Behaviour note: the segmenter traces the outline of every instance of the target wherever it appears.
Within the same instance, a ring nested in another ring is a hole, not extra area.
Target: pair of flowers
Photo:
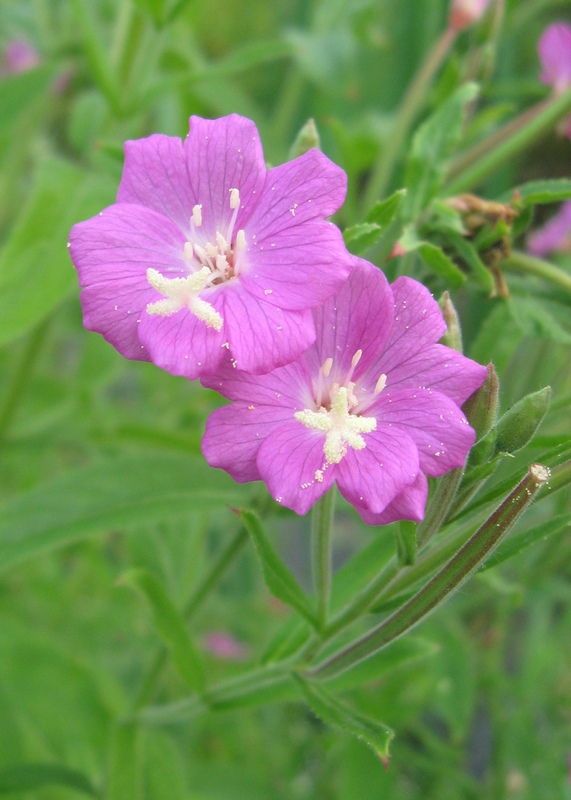
[[[127,358],[153,361],[157,366],[215,389],[234,402],[210,415],[203,441],[203,453],[210,465],[225,469],[239,482],[263,479],[276,500],[302,514],[335,482],[365,521],[375,525],[398,519],[422,519],[427,493],[426,475],[437,476],[462,465],[475,437],[459,407],[484,381],[486,369],[437,342],[447,329],[436,302],[421,284],[403,277],[390,287],[378,268],[347,253],[340,231],[327,220],[344,201],[346,178],[342,170],[316,150],[267,171],[255,123],[233,114],[215,121],[193,117],[187,140],[160,135],[127,143],[124,170],[116,203],[97,216],[72,227],[69,251],[80,276],[85,327],[100,333]]]

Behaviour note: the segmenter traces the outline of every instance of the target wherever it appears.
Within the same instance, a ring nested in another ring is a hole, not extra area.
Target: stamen
[[[237,209],[240,203],[240,196],[238,188],[230,188],[230,207],[232,210]]]
[[[247,245],[245,233],[243,229],[240,229],[237,233],[235,243],[235,250],[239,251],[243,251]]]
[[[327,358],[322,366],[321,370],[323,374],[325,377],[329,377],[332,367],[333,363],[333,359],[330,357],[331,358]]]
[[[374,394],[376,395],[381,393],[385,387],[387,382],[387,376],[383,372],[380,376],[377,382],[374,390]]]
[[[229,245],[224,237],[221,233],[217,232],[216,236],[216,240],[219,252],[225,253],[229,249]]]
[[[184,258],[187,262],[191,262],[193,260],[194,256],[193,246],[192,243],[187,241],[184,245],[183,254]]]
[[[353,368],[358,364],[362,356],[362,350],[360,349],[358,350],[357,350],[352,359],[351,363]]]
[[[192,221],[196,227],[200,227],[202,223],[202,204],[197,204],[193,207],[192,214]]]

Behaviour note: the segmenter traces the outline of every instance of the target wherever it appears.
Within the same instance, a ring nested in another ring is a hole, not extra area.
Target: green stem
[[[450,182],[446,187],[446,191],[451,195],[474,189],[504,164],[524,151],[552,129],[558,121],[571,111],[571,87],[561,94],[539,104],[528,110],[462,156],[453,164],[449,173]]]
[[[228,568],[234,561],[249,537],[245,526],[241,526],[228,544],[218,555],[209,570],[196,587],[188,601],[183,612],[184,618],[188,621],[194,616],[208,596],[220,582]],[[139,709],[147,703],[152,695],[157,681],[166,663],[168,654],[166,648],[162,648],[155,656],[144,677],[133,704],[135,709]]]
[[[420,549],[426,545],[432,537],[440,528],[456,495],[459,486],[464,472],[463,468],[457,468],[446,474],[439,480],[433,495],[430,501],[424,518],[417,528],[417,546]]]
[[[0,448],[4,441],[6,433],[21,405],[23,396],[26,391],[32,376],[33,366],[39,354],[41,347],[45,341],[47,329],[52,319],[48,317],[32,331],[24,349],[21,360],[11,384],[8,389],[0,409]]]
[[[435,75],[448,53],[458,33],[448,26],[429,52],[409,85],[396,116],[390,135],[386,138],[383,149],[372,171],[363,204],[365,210],[372,205],[374,201],[383,195],[391,179],[393,171],[401,151],[406,142],[410,128],[414,121],[416,116],[426,101],[427,90]]]
[[[541,465],[533,464],[526,476],[491,516],[429,583],[394,614],[367,634],[333,655],[324,662],[308,671],[311,678],[328,679],[343,672],[378,651],[416,625],[437,607],[479,567],[528,506],[539,489],[549,478],[549,470]]]
[[[510,255],[499,263],[499,267],[506,270],[533,275],[541,278],[546,281],[571,294],[571,275],[559,268],[544,260],[534,257],[518,251],[512,251]]]
[[[313,584],[317,608],[317,618],[319,629],[324,630],[328,617],[331,588],[331,534],[333,521],[335,497],[334,489],[331,489],[317,501],[312,510],[312,523],[311,527]]]

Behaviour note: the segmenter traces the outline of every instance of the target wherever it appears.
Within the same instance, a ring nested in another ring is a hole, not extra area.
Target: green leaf
[[[447,239],[459,258],[465,263],[475,283],[487,293],[491,294],[494,288],[493,276],[482,260],[474,245],[464,237],[451,231],[447,232]]]
[[[423,260],[433,271],[442,276],[449,285],[454,288],[459,288],[465,283],[466,277],[456,264],[446,255],[440,247],[428,242],[424,242],[419,245],[417,249]]]
[[[205,683],[202,664],[197,650],[188,632],[183,618],[167,593],[161,582],[149,572],[143,569],[131,569],[121,576],[120,583],[128,586],[141,592],[149,604],[153,612],[156,629],[170,652],[174,663],[180,675],[190,688],[199,693],[203,691]]]
[[[396,528],[397,553],[399,562],[402,566],[411,566],[415,561],[417,548],[416,539],[416,523],[404,520],[400,522]]]
[[[394,737],[394,732],[381,722],[365,716],[349,708],[312,683],[308,682],[296,675],[299,686],[306,701],[317,717],[332,727],[354,736],[365,742],[386,765],[388,764],[389,750],[390,743]]]
[[[105,800],[142,800],[141,772],[140,731],[137,725],[133,723],[118,723],[111,733],[109,751],[108,779],[105,794]]]
[[[77,278],[65,247],[71,225],[76,221],[89,217],[112,202],[116,188],[110,182],[108,178],[92,175],[65,162],[53,159],[43,162],[40,167],[36,185],[28,203],[0,253],[0,345],[6,344],[31,328],[47,315],[77,284]]]
[[[552,180],[544,180],[532,181],[516,187],[508,193],[507,192],[502,195],[499,202],[510,202],[514,200],[514,195],[519,195],[519,198],[515,202],[522,205],[525,208],[530,206],[553,203],[571,198],[571,179],[556,179]]]
[[[0,570],[26,559],[88,536],[174,518],[193,512],[207,511],[243,500],[243,491],[221,471],[210,469],[201,458],[176,454],[151,454],[111,458],[61,475],[53,480],[0,505]]]
[[[365,222],[351,226],[345,230],[343,234],[346,245],[354,254],[358,255],[379,242],[385,234],[391,224],[395,219],[406,193],[405,188],[395,192],[386,200],[376,202],[367,215]]]
[[[85,775],[77,770],[73,770],[61,765],[53,764],[26,763],[0,769],[0,794],[7,794],[34,791],[52,785],[64,787],[96,798],[99,794]]]
[[[374,223],[381,228],[384,233],[388,227],[395,218],[400,208],[402,202],[406,194],[406,189],[401,189],[396,191],[385,200],[376,202],[366,216],[366,221],[370,223]]]
[[[202,70],[194,72],[186,76],[186,81],[194,81],[203,79],[224,78],[232,76],[248,69],[252,69],[266,63],[293,56],[295,49],[293,44],[281,39],[273,39],[250,43],[234,51],[227,57],[218,61],[211,62]]]
[[[571,334],[566,331],[549,311],[545,304],[531,298],[517,297],[513,296],[509,304],[509,308],[512,318],[524,335],[539,338],[546,338],[561,344],[571,344]]]
[[[19,115],[38,100],[46,96],[46,92],[56,73],[55,68],[51,66],[38,68],[13,76],[4,76],[0,82],[0,107],[2,111],[0,118],[0,133],[6,130]]]
[[[475,99],[478,93],[478,86],[472,82],[462,86],[447,99],[429,119],[420,126],[413,139],[410,159],[408,163],[405,183],[408,191],[403,207],[404,219],[411,220],[417,218],[437,194],[444,182],[446,172],[447,160],[461,136],[466,105]]]
[[[257,515],[251,511],[244,509],[239,512],[239,516],[252,538],[261,563],[266,583],[270,591],[279,599],[299,612],[313,625],[317,624],[314,612],[307,597],[291,572],[279,556],[266,534]]]
[[[434,271],[442,276],[452,287],[457,288],[461,287],[466,281],[466,276],[443,251],[441,248],[429,242],[420,239],[414,226],[408,225],[405,229],[403,234],[399,240],[399,243],[406,253],[417,251],[427,265]]]
[[[374,245],[383,236],[383,231],[380,226],[375,223],[362,223],[351,226],[343,231],[343,237],[347,247],[353,254],[358,255]]]
[[[545,521],[539,525],[510,537],[501,544],[494,552],[491,558],[480,567],[479,572],[485,571],[497,566],[501,563],[519,554],[529,547],[540,541],[544,541],[549,537],[560,533],[567,529],[571,526],[571,514],[567,513]]]

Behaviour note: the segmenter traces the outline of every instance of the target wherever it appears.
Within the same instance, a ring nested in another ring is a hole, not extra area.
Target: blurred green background
[[[446,25],[446,0],[251,0],[247,3],[230,0],[2,0],[0,10],[0,245],[0,678],[0,769],[34,763],[62,765],[82,772],[108,800],[302,800],[508,798],[523,800],[571,798],[571,545],[565,531],[471,582],[414,635],[416,645],[373,683],[349,693],[355,705],[397,730],[388,772],[366,747],[325,727],[299,702],[240,709],[167,726],[142,726],[133,737],[115,723],[129,709],[158,641],[151,615],[141,599],[116,581],[130,566],[143,566],[161,578],[177,603],[185,603],[210,560],[239,525],[224,505],[182,510],[168,492],[186,481],[179,468],[189,454],[198,456],[205,417],[220,401],[210,392],[147,364],[125,362],[100,336],[83,331],[76,276],[65,249],[70,226],[113,202],[121,172],[123,141],[156,132],[185,136],[190,113],[214,117],[238,111],[257,122],[269,164],[285,161],[296,134],[309,117],[315,119],[325,153],[348,172],[350,192],[337,221],[342,227],[359,222],[367,176],[389,140],[394,116],[410,79]],[[468,354],[484,363],[493,358],[502,381],[502,407],[551,382],[555,390],[552,409],[531,449],[502,469],[497,480],[524,472],[526,464],[560,443],[569,426],[569,302],[533,279],[509,276],[514,305],[470,289],[457,292]],[[549,21],[571,19],[568,1],[513,0],[460,35],[417,115],[420,121],[466,78],[482,81],[481,112],[468,125],[463,145],[469,146],[548,93],[538,79],[537,39]],[[243,647],[236,663],[207,652],[207,671],[214,678],[233,674],[260,657],[288,613],[268,596],[253,551],[247,548],[192,624],[199,643],[213,630],[231,634]],[[571,142],[554,133],[503,166],[478,189],[491,199],[523,180],[571,175]],[[71,800],[87,788],[34,784],[33,769],[0,773],[0,795],[47,800]],[[282,551],[303,582],[307,579],[307,522],[284,513],[271,519]],[[367,529],[342,505],[336,535],[336,560],[342,563],[363,544],[388,532]],[[104,512],[114,485],[130,469],[131,503],[157,495],[156,507],[128,517]],[[519,299],[540,294],[553,315],[547,324],[513,311]],[[180,679],[169,665],[152,695],[155,703],[184,695]],[[565,496],[532,507],[525,524],[536,525],[566,511]],[[81,535],[66,535],[66,515],[82,490],[87,498]],[[447,284],[414,262],[410,271],[439,295]],[[29,47],[27,67],[15,70],[8,57],[14,41]],[[252,496],[252,487],[236,488],[228,480],[218,489],[237,504]],[[393,170],[391,190],[403,185],[403,157]],[[570,268],[571,255],[561,254],[560,266]],[[203,481],[202,466],[187,481]],[[553,212],[542,207],[536,224]]]

